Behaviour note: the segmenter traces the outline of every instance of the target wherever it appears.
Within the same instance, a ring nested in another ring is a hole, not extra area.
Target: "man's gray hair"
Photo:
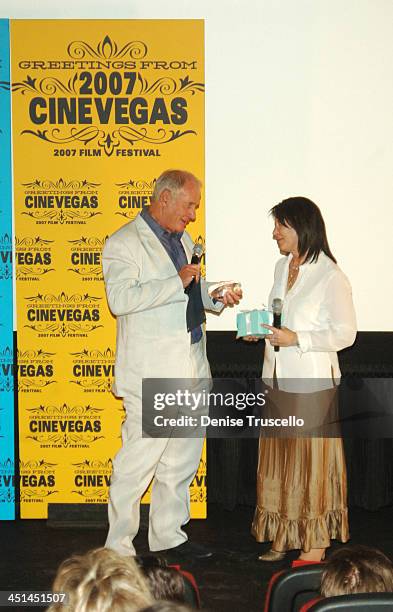
[[[172,195],[176,195],[183,187],[188,180],[196,183],[201,187],[202,184],[200,180],[191,173],[183,170],[166,170],[160,175],[156,181],[153,193],[151,199],[153,201],[157,201],[164,190],[167,189],[171,191]]]

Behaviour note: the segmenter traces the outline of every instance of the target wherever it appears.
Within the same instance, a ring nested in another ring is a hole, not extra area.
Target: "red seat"
[[[269,582],[265,603],[264,612],[294,612],[300,611],[301,607],[308,601],[316,598],[319,594],[321,579],[324,568],[324,564],[316,563],[303,563],[301,567],[291,568],[274,574]]]

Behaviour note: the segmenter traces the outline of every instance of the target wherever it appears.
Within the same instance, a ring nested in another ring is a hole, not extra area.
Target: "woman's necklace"
[[[293,286],[297,278],[299,272],[300,264],[296,265],[292,263],[293,259],[290,264],[289,267],[287,287],[288,292]]]

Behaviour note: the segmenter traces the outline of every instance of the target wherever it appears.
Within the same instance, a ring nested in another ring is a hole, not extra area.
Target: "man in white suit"
[[[208,296],[207,284],[200,276],[200,266],[189,263],[194,242],[185,231],[187,225],[195,220],[201,197],[201,184],[196,177],[186,171],[168,170],[157,179],[150,207],[107,239],[103,254],[103,267],[108,304],[117,321],[117,339],[114,393],[123,399],[126,415],[122,428],[122,447],[114,459],[109,499],[109,529],[106,545],[124,555],[135,554],[133,540],[139,529],[140,499],[153,478],[149,520],[149,546],[152,551],[171,550],[182,554],[201,558],[211,553],[187,541],[187,536],[181,527],[189,520],[189,486],[199,465],[203,442],[202,438],[142,438],[142,378],[211,378],[210,370],[206,355],[206,341],[203,326],[205,309],[219,312],[225,305],[238,304],[240,296],[231,290],[217,301]],[[184,292],[187,286],[193,286],[188,295]]]

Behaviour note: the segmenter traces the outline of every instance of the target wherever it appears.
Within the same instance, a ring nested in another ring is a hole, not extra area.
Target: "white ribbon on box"
[[[251,333],[251,312],[253,311],[243,311],[243,312],[245,316],[246,329],[247,335],[250,335]]]

